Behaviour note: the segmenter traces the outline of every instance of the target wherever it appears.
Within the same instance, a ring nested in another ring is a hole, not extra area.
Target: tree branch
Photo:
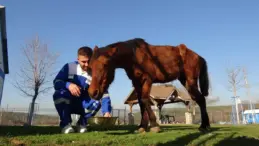
[[[242,81],[242,77],[240,73],[241,73],[241,68],[239,67],[235,68],[228,69],[226,70],[228,78],[228,84],[229,82],[228,90],[232,92],[234,92],[235,95],[237,91],[238,90],[244,85],[240,82]]]
[[[42,44],[38,36],[37,36],[21,48],[22,53],[24,57],[24,61],[21,63],[22,65],[19,71],[16,75],[19,78],[16,78],[14,83],[13,86],[26,96],[32,97],[32,98],[36,99],[40,94],[47,93],[48,90],[52,88],[51,85],[48,85],[52,79],[50,73],[52,69],[55,64],[58,57],[58,55],[53,53],[48,50],[48,48],[47,44]]]

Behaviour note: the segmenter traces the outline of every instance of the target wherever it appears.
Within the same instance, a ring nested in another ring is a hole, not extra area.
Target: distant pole
[[[234,85],[234,93],[235,103],[236,107],[235,105],[236,109],[237,123],[238,124],[240,124],[239,115],[239,113],[238,110],[239,112],[238,107],[238,102],[236,92],[236,88]]]
[[[237,98],[239,97],[235,96],[236,109],[237,119],[237,123],[240,124],[239,113],[238,105],[238,101]]]
[[[254,112],[254,111],[252,107],[252,102],[250,96],[250,87],[248,83],[247,77],[247,73],[245,68],[243,68],[243,72],[244,76],[245,86],[247,90],[246,94],[247,92],[247,98],[249,99],[250,107],[251,112],[252,110],[252,115],[253,123],[255,123]]]

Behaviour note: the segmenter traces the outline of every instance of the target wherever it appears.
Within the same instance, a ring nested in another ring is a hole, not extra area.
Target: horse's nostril
[[[96,98],[98,96],[99,90],[95,90],[93,96],[94,97]]]

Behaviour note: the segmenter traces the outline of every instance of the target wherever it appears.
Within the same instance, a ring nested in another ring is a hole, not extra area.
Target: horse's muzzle
[[[91,90],[90,90],[88,91],[90,98],[91,98],[95,100],[99,100],[99,94],[100,96],[99,92],[100,94],[99,90],[93,90],[95,91]]]
[[[92,97],[93,95],[93,98],[97,100],[99,95],[99,90],[96,90],[94,91]]]

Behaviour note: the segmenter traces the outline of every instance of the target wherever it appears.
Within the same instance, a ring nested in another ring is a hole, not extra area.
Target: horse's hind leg
[[[200,108],[201,116],[201,120],[202,120],[201,124],[199,128],[199,130],[203,131],[209,130],[206,128],[210,128],[209,119],[207,112],[206,106],[206,102],[205,98],[198,89],[197,80],[195,79],[189,79],[188,77],[187,82],[187,89],[191,96],[194,101],[196,101]]]
[[[186,77],[184,73],[185,72],[181,72],[179,78],[178,79],[183,86],[186,87],[187,82],[186,81]],[[190,101],[184,101],[182,102],[186,105],[184,106],[187,106],[187,110],[190,111]]]

